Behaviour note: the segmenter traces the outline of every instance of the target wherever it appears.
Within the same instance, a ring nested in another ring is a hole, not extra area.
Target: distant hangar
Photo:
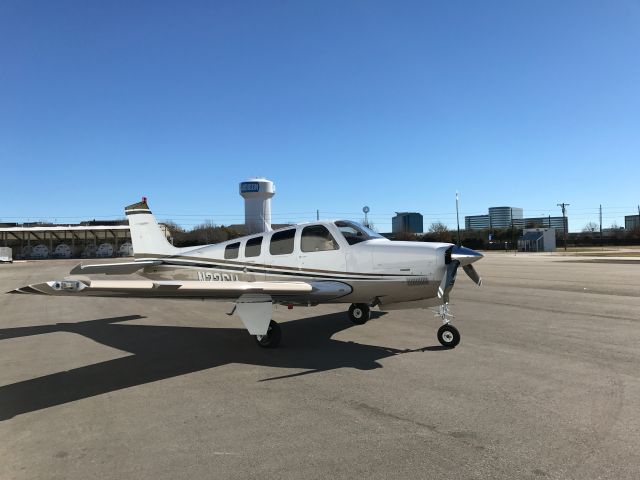
[[[86,224],[72,225],[40,225],[36,224],[20,225],[0,224],[0,245],[12,248],[14,259],[76,258],[102,258],[118,256],[133,256],[133,251],[129,226],[120,222],[83,222]],[[167,238],[171,241],[169,229],[165,225],[160,224]]]

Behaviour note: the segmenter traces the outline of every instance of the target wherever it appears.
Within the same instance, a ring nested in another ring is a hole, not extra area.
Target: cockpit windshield
[[[334,222],[350,246],[351,245],[368,240],[375,239],[384,238],[383,236],[372,230],[356,222],[344,220],[339,221]]]

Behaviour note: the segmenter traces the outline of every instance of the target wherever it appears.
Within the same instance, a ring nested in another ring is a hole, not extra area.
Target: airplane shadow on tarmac
[[[205,328],[127,324],[123,322],[145,318],[137,315],[91,320],[75,323],[61,323],[50,325],[0,329],[0,340],[57,332],[75,333],[115,349],[130,352],[128,356],[36,378],[0,387],[0,421],[22,414],[126,388],[232,363],[241,363],[286,368],[306,369],[305,372],[266,379],[275,380],[341,368],[354,368],[364,370],[380,368],[378,360],[408,352],[444,350],[441,346],[428,347],[412,350],[405,350],[333,340],[333,335],[352,326],[343,312],[301,319],[283,323],[283,346],[276,349],[260,349],[245,330],[240,328]],[[372,317],[382,315],[372,312]]]

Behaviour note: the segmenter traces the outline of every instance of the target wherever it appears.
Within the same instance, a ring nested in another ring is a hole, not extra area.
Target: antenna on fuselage
[[[459,194],[457,190],[456,193],[456,207],[457,227],[457,246],[461,246],[460,234],[459,213]]]

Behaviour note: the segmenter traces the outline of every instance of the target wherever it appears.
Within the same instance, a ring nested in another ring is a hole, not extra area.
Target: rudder
[[[160,227],[155,217],[150,210],[144,197],[142,201],[125,207],[125,213],[129,222],[132,244],[135,258],[162,256],[170,255],[178,253],[179,249],[170,244]]]

